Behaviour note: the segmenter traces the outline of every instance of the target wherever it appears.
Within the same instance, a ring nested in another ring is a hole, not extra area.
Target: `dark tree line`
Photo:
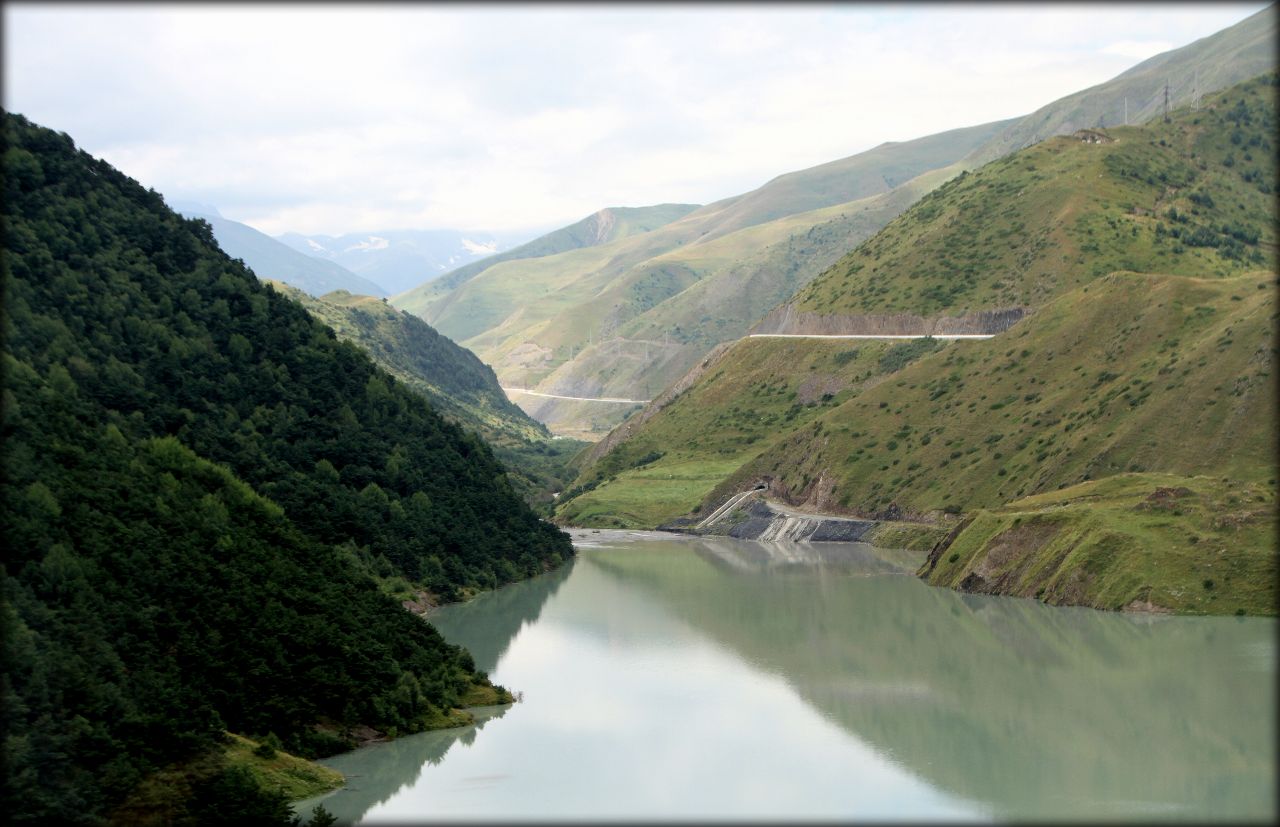
[[[4,780],[2,808],[15,821],[56,818],[95,823],[109,817],[144,780],[173,764],[199,768],[169,819],[179,823],[226,816],[233,800],[243,816],[279,820],[289,814],[278,796],[246,789],[244,775],[210,762],[224,730],[279,735],[289,750],[315,756],[344,745],[333,733],[358,723],[410,732],[430,725],[485,678],[463,652],[380,592],[368,572],[399,573],[447,598],[543,572],[573,553],[565,535],[533,515],[514,493],[486,444],[441,419],[429,405],[216,247],[207,223],[180,218],[156,194],[76,148],[69,138],[7,113],[3,115],[4,371],[1,527],[7,548],[2,570]]]

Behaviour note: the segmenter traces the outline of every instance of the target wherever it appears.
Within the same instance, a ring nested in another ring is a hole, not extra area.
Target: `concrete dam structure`
[[[784,513],[763,500],[764,487],[760,486],[733,496],[703,520],[682,518],[658,527],[662,530],[702,535],[722,536],[767,542],[857,542],[877,525],[876,521],[820,515],[806,515],[793,512]]]

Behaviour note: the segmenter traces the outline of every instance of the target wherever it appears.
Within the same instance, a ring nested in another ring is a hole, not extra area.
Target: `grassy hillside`
[[[1053,296],[1115,270],[1223,277],[1265,265],[1275,244],[1275,75],[1267,75],[1205,99],[1201,109],[1178,111],[1171,122],[1088,133],[1104,142],[1092,143],[1075,136],[1053,138],[946,183],[795,295],[790,304],[800,311],[836,316],[899,311],[928,314],[1017,306],[1037,306]]]
[[[1164,90],[1167,82],[1171,107],[1175,109],[1193,105],[1199,96],[1227,88],[1275,68],[1277,61],[1277,10],[1273,5],[1230,27],[1177,49],[1156,55],[1110,80],[1065,97],[1015,121],[975,151],[967,160],[979,165],[1053,136],[1071,134],[1080,129],[1142,124],[1164,115]]]
[[[914,514],[992,506],[1018,497],[1121,472],[1216,473],[1243,480],[1267,479],[1274,454],[1274,274],[1260,272],[1225,280],[1118,273],[1060,297],[1002,335],[982,342],[956,342],[903,371],[898,378],[847,401],[808,431],[795,432],[741,471],[729,484],[766,472],[795,499],[869,512],[894,504]]]
[[[704,273],[703,277],[675,295],[659,302],[622,325],[614,335],[577,351],[573,344],[558,344],[553,354],[566,350],[576,356],[544,376],[541,387],[587,395],[635,395],[646,400],[681,377],[716,344],[746,335],[766,307],[775,306],[836,260],[849,248],[872,234],[929,189],[961,170],[955,165],[922,175],[888,193],[772,222],[660,256],[585,305],[571,309],[548,325],[548,341],[556,331],[589,324],[592,310],[612,301],[626,302],[628,297],[645,291],[657,268],[677,265]],[[587,426],[594,438],[616,420],[619,411],[573,410],[571,402],[538,403],[543,412],[526,405],[540,420],[553,423],[559,430]],[[733,251],[754,248],[757,252],[739,256]],[[768,241],[765,233],[774,233],[777,240]]]
[[[1206,100],[1203,109],[1177,113],[1171,123],[1108,131],[1103,144],[1056,138],[943,185],[801,292],[794,303],[804,311],[939,313],[1023,304],[1035,310],[1010,330],[987,341],[901,344],[800,340],[748,340],[735,344],[662,410],[646,410],[593,453],[557,514],[566,523],[651,526],[682,513],[701,513],[762,479],[775,497],[820,510],[868,516],[893,513],[946,525],[957,515],[1117,474],[1213,475],[1234,487],[1262,485],[1274,495],[1275,411],[1275,273],[1259,266],[1275,256],[1272,75]],[[1240,536],[1242,555],[1267,552],[1265,524]],[[876,368],[896,363],[892,353],[917,357],[887,377]],[[1071,592],[1070,602],[1109,601],[1114,594]],[[1179,531],[1195,531],[1190,513],[1169,518]],[[712,481],[728,465],[737,468],[719,484]],[[1203,565],[1208,545],[1192,550]]]
[[[729,476],[787,434],[804,427],[832,408],[881,382],[931,349],[929,344],[809,340],[749,339],[731,345],[722,358],[712,360],[690,387],[635,418],[644,422],[618,429],[631,432],[629,438],[601,443],[588,454],[583,474],[560,498],[556,518],[566,524],[651,528],[676,516],[695,510]]]
[[[313,257],[297,251],[275,239],[244,224],[213,215],[200,214],[191,216],[208,222],[220,247],[231,257],[241,259],[261,278],[282,281],[314,297],[338,289],[366,295],[382,296],[387,294],[381,286],[333,262]]]
[[[872,516],[894,505],[922,519],[994,504],[1092,477],[1134,470],[1227,474],[1243,479],[1264,478],[1274,445],[1272,348],[1273,276],[1260,273],[1221,280],[1117,274],[1058,299],[1002,336],[982,342],[909,343],[752,339],[735,344],[692,386],[604,452],[594,452],[582,475],[562,498],[557,517],[568,524],[650,526],[724,498],[764,476],[779,496],[826,510]]]
[[[558,519],[573,525],[651,527],[679,515],[707,513],[732,493],[766,480],[771,496],[820,511],[875,516],[900,510],[908,517],[948,527],[965,515],[964,527],[928,573],[932,583],[1106,608],[1151,607],[1194,613],[1275,614],[1275,275],[1261,274],[1224,279],[1116,274],[1056,300],[1002,336],[982,342],[904,343],[758,339],[735,343],[695,384],[586,468],[559,508]],[[1019,543],[999,542],[1021,522],[1033,535]],[[1164,503],[1162,489],[1194,491]]]
[[[1125,473],[1022,499],[1001,507],[976,511],[950,541],[938,547],[921,571],[929,582],[969,592],[990,592],[1037,598],[1052,604],[1081,604],[1104,609],[1164,610],[1187,614],[1276,615],[1276,489],[1274,483],[1245,483],[1217,477]]]
[[[759,188],[737,198],[718,213],[709,236],[719,236],[750,226],[821,208],[858,201],[887,192],[941,165],[939,159],[952,159],[958,147],[985,145],[996,135],[1015,124],[1012,119],[947,131],[904,142],[888,142],[862,153],[806,169],[778,176]]]
[[[517,492],[536,509],[549,513],[553,493],[561,491],[573,477],[567,463],[583,444],[575,440],[553,438],[546,428],[508,400],[491,368],[469,351],[450,341],[417,317],[389,306],[384,300],[337,291],[315,299],[283,284],[278,287],[336,332],[340,339],[357,344],[381,367],[411,389],[424,395],[445,418],[485,439],[505,468]]]
[[[571,250],[600,245],[650,231],[685,216],[700,205],[684,204],[661,204],[640,208],[623,207],[605,208],[569,226],[559,229],[512,249],[457,268],[438,278],[397,295],[392,300],[396,306],[415,314],[423,316],[440,297],[496,264],[519,259],[539,258]]]

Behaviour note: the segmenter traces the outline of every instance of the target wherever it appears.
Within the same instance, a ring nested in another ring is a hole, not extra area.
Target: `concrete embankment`
[[[682,520],[659,526],[660,530],[707,535],[727,536],[739,539],[791,542],[852,542],[860,540],[878,524],[874,521],[818,515],[806,515],[793,512],[785,513],[759,498],[759,491],[746,492],[756,497],[737,495],[727,503],[731,508],[721,508],[702,521]]]
[[[925,317],[907,313],[879,314],[847,314],[829,315],[799,311],[790,305],[783,305],[774,309],[749,331],[750,335],[777,334],[903,336],[998,334],[1006,330],[1023,318],[1028,310],[1021,307],[986,310],[955,316]]]

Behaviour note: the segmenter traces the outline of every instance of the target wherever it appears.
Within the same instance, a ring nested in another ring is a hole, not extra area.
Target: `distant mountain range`
[[[231,257],[241,259],[261,278],[282,281],[314,297],[337,290],[380,297],[388,294],[382,286],[351,271],[334,262],[301,253],[248,225],[224,218],[213,205],[175,200],[171,203],[172,208],[189,218],[200,218],[210,223],[219,246]]]
[[[511,234],[480,231],[470,232],[448,229],[428,230],[397,230],[344,234],[339,236],[286,233],[277,237],[278,241],[301,253],[335,263],[386,289],[378,295],[397,294],[430,281],[452,270],[509,249],[528,240],[529,234]],[[369,290],[352,290],[356,293],[369,294]]]
[[[539,258],[573,250],[597,246],[651,231],[682,217],[701,206],[693,204],[661,204],[652,206],[635,208],[621,207],[605,208],[571,225],[553,231],[509,250],[454,269],[438,279],[415,286],[396,297],[395,304],[408,312],[417,313],[432,304],[434,300],[497,264],[513,260]]]

